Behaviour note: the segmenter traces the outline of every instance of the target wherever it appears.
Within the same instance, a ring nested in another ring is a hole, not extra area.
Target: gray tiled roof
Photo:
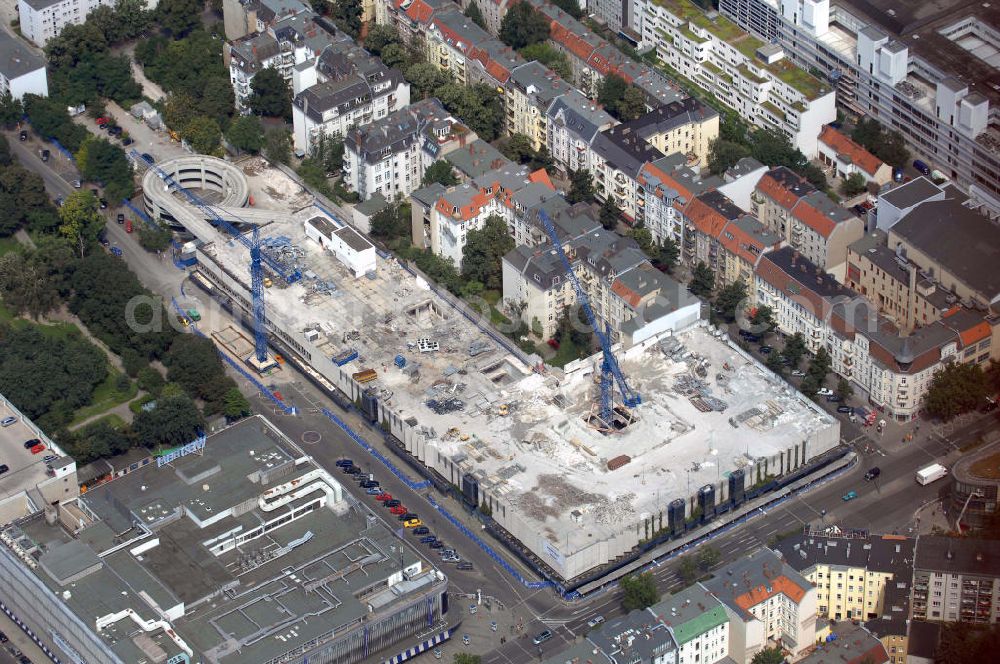
[[[370,163],[375,163],[384,158],[386,149],[390,153],[399,152],[415,142],[421,141],[425,137],[425,133],[439,121],[448,120],[451,116],[436,98],[429,98],[403,108],[371,123],[360,127],[355,126],[348,131],[345,142],[351,150],[360,154]]]
[[[477,140],[459,149],[450,152],[442,158],[448,162],[457,170],[469,178],[475,178],[489,171],[512,163],[494,147],[481,139]]]
[[[582,139],[589,142],[602,127],[612,127],[615,123],[614,118],[593,101],[587,98],[577,90],[573,89],[557,98],[547,111],[547,115],[551,121],[559,122],[554,119],[562,115],[562,121],[571,131]]]
[[[11,80],[45,67],[45,59],[31,51],[27,46],[9,33],[4,29],[0,29],[0,70],[7,79]]]

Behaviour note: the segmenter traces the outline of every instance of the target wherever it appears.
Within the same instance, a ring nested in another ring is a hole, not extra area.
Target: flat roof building
[[[99,486],[60,507],[54,520],[37,515],[4,528],[0,556],[0,596],[35,632],[50,635],[63,661],[126,663],[172,659],[218,663],[257,662],[304,662],[322,658],[359,660],[377,652],[391,656],[448,629],[441,601],[447,585],[445,576],[365,506],[354,501],[340,484],[263,418],[258,415],[194,442],[146,467]]]

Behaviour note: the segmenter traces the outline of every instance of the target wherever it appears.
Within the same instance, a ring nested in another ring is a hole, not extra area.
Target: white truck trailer
[[[947,468],[939,464],[935,463],[927,467],[918,470],[916,474],[916,481],[922,485],[926,485],[944,477],[948,474]]]

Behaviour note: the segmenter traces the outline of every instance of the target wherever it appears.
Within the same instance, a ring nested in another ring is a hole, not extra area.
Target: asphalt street
[[[323,466],[336,473],[335,460],[347,456],[375,475],[383,487],[420,516],[436,535],[457,550],[463,559],[473,563],[473,571],[461,571],[448,564],[441,565],[451,579],[452,593],[481,593],[500,601],[505,608],[501,620],[508,629],[506,644],[491,650],[493,641],[473,644],[488,664],[517,664],[556,652],[563,644],[587,632],[586,622],[597,614],[608,618],[621,613],[619,592],[614,588],[568,604],[548,590],[531,591],[517,584],[484,553],[444,518],[434,512],[424,494],[433,490],[413,491],[366,452],[350,437],[318,411],[322,407],[341,412],[298,373],[286,366],[274,381],[287,401],[299,408],[299,416],[283,416],[262,396],[255,401],[255,409],[267,416]],[[788,500],[775,509],[762,511],[745,525],[715,538],[710,543],[720,551],[723,562],[732,560],[782,534],[810,526],[835,525],[908,535],[915,526],[914,513],[923,504],[936,500],[947,487],[946,481],[920,487],[913,478],[916,470],[936,461],[949,465],[958,455],[957,446],[995,424],[992,416],[942,434],[928,426],[913,442],[888,444],[842,419],[843,436],[859,453],[859,463],[839,477]],[[208,308],[207,297],[184,283],[185,274],[169,262],[140,249],[134,239],[112,220],[107,237],[124,249],[124,258],[148,288],[165,297],[188,296]],[[40,174],[52,195],[67,195],[73,188],[30,148],[19,143],[14,135],[11,146],[26,167]],[[676,558],[651,566],[661,592],[678,589],[682,585]],[[409,476],[419,479],[355,415],[344,418]],[[207,332],[230,323],[216,311],[199,324]],[[344,483],[350,492],[381,513],[377,503],[351,482]],[[555,635],[539,647],[534,645],[531,638],[546,627]],[[874,465],[883,470],[878,480],[866,482],[862,475]],[[454,513],[463,509],[456,501],[438,496],[434,498]],[[859,497],[845,502],[841,497],[853,489]],[[460,608],[451,620],[469,619]],[[521,623],[524,628],[511,634],[509,626]],[[414,536],[402,535],[421,548]]]

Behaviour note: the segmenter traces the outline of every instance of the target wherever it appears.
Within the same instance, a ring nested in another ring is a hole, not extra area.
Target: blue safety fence
[[[136,216],[147,224],[155,228],[158,228],[156,222],[144,211],[136,207],[127,199],[123,199],[122,204],[135,214]]]
[[[353,440],[385,466],[401,481],[405,483],[411,490],[421,490],[430,487],[432,483],[428,480],[420,481],[415,481],[410,478],[398,468],[395,464],[373,447],[358,434],[345,422],[339,417],[328,409],[321,407],[321,412],[346,433]]]
[[[225,353],[219,349],[218,354],[225,362],[255,386],[258,390],[272,401],[277,408],[287,415],[297,415],[297,409],[284,403],[272,390],[265,386]],[[186,316],[186,311],[177,303],[175,298],[171,298],[172,307],[180,314]],[[207,338],[207,336],[197,328],[192,328],[193,332],[198,335]]]
[[[427,499],[434,508],[448,520],[467,537],[480,547],[494,561],[525,587],[531,589],[542,589],[556,586],[550,581],[530,581],[526,579],[488,544],[455,517],[445,508],[436,502],[433,497],[428,495]]]
[[[60,144],[55,138],[48,139],[57,150],[61,153],[73,163],[76,163],[75,157],[72,152],[67,149]]]

